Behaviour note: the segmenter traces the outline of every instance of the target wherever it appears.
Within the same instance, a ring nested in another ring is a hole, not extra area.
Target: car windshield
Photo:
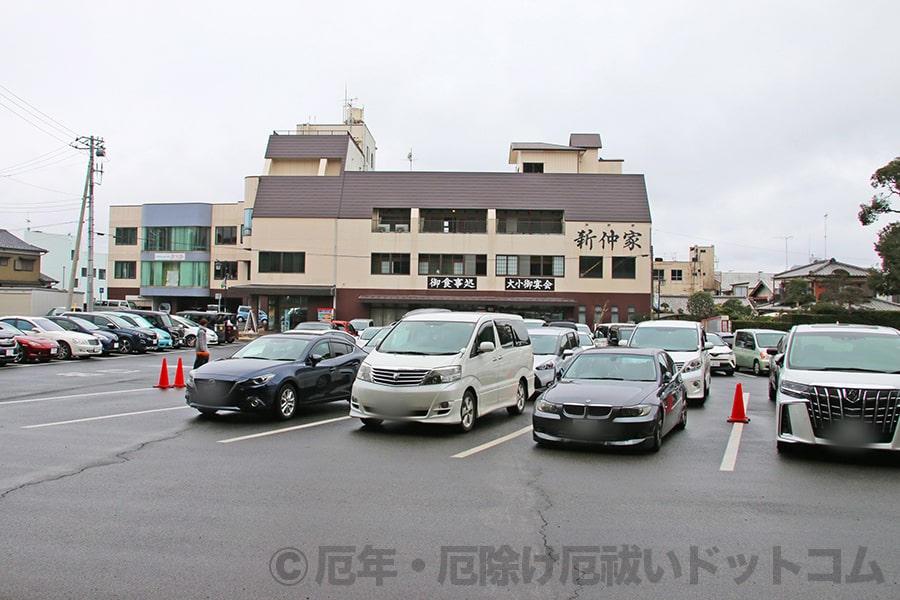
[[[565,372],[564,377],[568,379],[588,379],[611,380],[640,381],[657,381],[656,361],[653,356],[634,355],[605,352],[599,353],[590,352],[577,355]]]
[[[91,322],[77,317],[68,317],[69,320],[74,323],[85,329],[93,331],[101,329],[98,326]]]
[[[707,333],[707,340],[715,346],[723,346],[727,347],[727,345],[717,334]]]
[[[787,359],[787,366],[792,369],[809,370],[862,371],[897,373],[900,366],[900,335],[880,333],[872,331],[839,331],[831,332],[797,332],[790,341]]]
[[[424,321],[400,321],[381,342],[379,348],[379,352],[398,354],[453,355],[468,346],[475,324],[470,322]]]
[[[36,325],[46,331],[66,331],[56,323],[50,320],[43,317],[37,317],[32,320]]]
[[[557,354],[559,347],[559,336],[555,334],[547,335],[537,334],[531,331],[530,336],[532,342],[533,354],[538,355],[553,355]]]
[[[18,335],[24,335],[24,332],[13,326],[7,323],[0,321],[0,330],[6,331],[13,334]]]
[[[579,333],[579,344],[582,346],[594,346],[593,338],[589,335],[584,333]]]
[[[638,348],[656,348],[665,350],[669,352],[686,352],[697,351],[699,347],[699,336],[696,329],[680,327],[655,327],[636,327],[631,336],[629,345]]]
[[[381,327],[376,331],[373,337],[366,342],[365,347],[374,347],[390,332],[391,328],[389,327]]]
[[[133,322],[136,326],[144,328],[154,328],[153,324],[143,317],[139,315],[135,315],[131,314],[131,315],[121,317],[122,319]]]
[[[759,346],[765,348],[772,348],[776,347],[780,340],[784,337],[785,333],[778,332],[780,333],[757,333],[757,341]]]
[[[366,327],[359,335],[360,339],[367,340],[371,339],[382,329],[379,327]]]
[[[119,327],[126,328],[133,328],[135,325],[119,317],[111,315],[103,315],[108,319],[114,324]]]
[[[230,359],[249,359],[295,361],[300,359],[310,342],[308,339],[293,336],[289,337],[264,336],[254,340],[232,355]]]

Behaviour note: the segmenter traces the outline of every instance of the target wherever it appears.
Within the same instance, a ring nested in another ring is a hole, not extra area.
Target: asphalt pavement
[[[897,598],[900,554],[895,503],[899,460],[890,454],[776,453],[774,439],[774,407],[766,397],[767,379],[746,374],[715,376],[706,406],[690,408],[687,430],[668,435],[658,455],[622,450],[539,449],[530,438],[530,413],[510,418],[504,410],[480,419],[471,433],[417,424],[390,424],[370,431],[348,417],[344,401],[304,409],[288,423],[233,413],[204,419],[185,405],[182,389],[156,389],[164,356],[173,382],[178,356],[189,367],[194,353],[186,350],[0,368],[0,437],[4,456],[0,473],[0,598],[602,598]],[[741,384],[749,424],[730,424],[737,382]],[[213,360],[236,350],[233,345],[212,348]]]

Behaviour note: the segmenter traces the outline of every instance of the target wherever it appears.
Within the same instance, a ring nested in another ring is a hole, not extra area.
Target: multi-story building
[[[52,287],[56,280],[42,272],[42,259],[48,250],[29,243],[21,239],[4,229],[0,229],[0,314],[41,315],[54,306],[64,306],[67,302],[67,295],[62,291]],[[81,298],[77,297],[77,303],[81,303]]]
[[[75,244],[75,237],[69,234],[59,234],[30,230],[25,230],[23,239],[27,242],[46,249],[46,254],[42,257],[41,268],[43,274],[56,280],[56,287],[68,289],[71,273],[73,255]],[[95,251],[93,255],[93,299],[105,299],[108,286],[107,273],[107,254]],[[74,291],[81,297],[86,295],[89,257],[88,252],[82,249],[79,253]]]
[[[342,125],[301,125],[294,131],[270,135],[263,174],[245,178],[245,201],[228,205],[178,204],[112,207],[109,220],[116,236],[109,253],[113,268],[110,297],[136,293],[180,307],[207,302],[223,289],[224,273],[228,273],[227,305],[252,303],[269,312],[270,322],[286,328],[303,319],[371,317],[378,323],[389,323],[410,309],[425,306],[508,312],[593,323],[623,321],[638,313],[649,314],[651,285],[650,212],[643,175],[622,174],[622,160],[601,160],[599,134],[572,134],[568,146],[534,143],[512,143],[509,156],[516,173],[458,172],[375,172],[375,143],[357,108],[349,108]]]

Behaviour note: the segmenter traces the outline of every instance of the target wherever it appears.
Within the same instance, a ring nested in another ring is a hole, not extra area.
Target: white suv
[[[628,341],[628,346],[643,348],[657,348],[667,351],[675,363],[682,376],[688,398],[698,400],[700,404],[704,403],[709,394],[711,370],[709,351],[713,346],[707,339],[701,324],[694,321],[656,320],[637,323]]]
[[[776,396],[776,437],[778,450],[782,451],[795,444],[832,445],[874,449],[900,450],[897,427],[900,416],[900,333],[895,328],[866,325],[836,324],[795,325],[788,333],[783,346],[783,353],[776,358],[779,380]],[[769,353],[774,356],[778,350],[772,349]]]

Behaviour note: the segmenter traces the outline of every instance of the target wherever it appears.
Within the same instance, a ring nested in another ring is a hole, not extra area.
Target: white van
[[[657,320],[638,323],[631,334],[628,343],[630,347],[655,348],[667,351],[680,370],[688,398],[700,400],[701,405],[708,397],[711,378],[709,351],[714,345],[707,341],[701,323],[692,321]]]
[[[511,415],[522,414],[526,400],[533,391],[533,352],[528,332],[522,317],[510,314],[466,312],[434,312],[416,314],[401,319],[362,363],[352,388],[350,416],[359,418],[365,426],[378,426],[385,420],[410,421],[458,425],[463,432],[471,430],[477,417],[504,407]]]

